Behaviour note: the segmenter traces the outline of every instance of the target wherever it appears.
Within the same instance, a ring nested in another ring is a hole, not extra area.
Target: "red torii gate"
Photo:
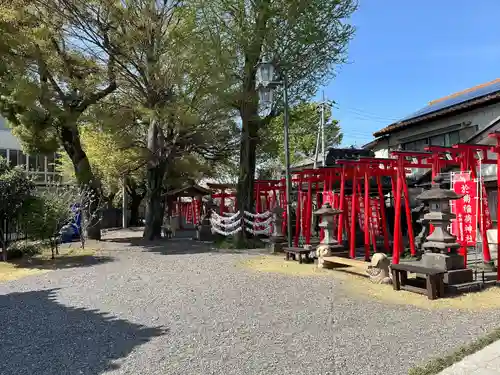
[[[495,138],[497,144],[489,149],[493,152],[496,152],[497,156],[496,162],[497,172],[497,281],[500,281],[500,221],[500,178],[500,132],[494,132],[487,135],[491,138]]]
[[[389,241],[387,229],[385,222],[385,201],[381,179],[382,176],[386,176],[393,177],[393,170],[394,159],[386,159],[362,157],[358,160],[337,160],[336,163],[340,165],[342,169],[341,177],[340,196],[340,208],[342,212],[339,216],[340,223],[347,222],[350,220],[345,215],[345,209],[347,205],[345,194],[345,188],[347,179],[352,179],[351,212],[350,223],[346,226],[349,230],[349,256],[355,259],[356,239],[356,200],[358,188],[360,193],[364,190],[364,217],[363,223],[364,235],[365,260],[369,260],[370,256],[370,234],[372,238],[371,242],[375,251],[376,247],[376,240],[374,232],[370,228],[371,213],[370,196],[370,186],[371,176],[375,177],[375,181],[377,186],[377,193],[379,197],[381,215],[383,219],[382,229],[384,237],[384,247],[389,251]],[[338,238],[341,242],[343,234],[343,228],[339,224],[338,233]],[[361,188],[358,179],[364,180],[364,189]]]

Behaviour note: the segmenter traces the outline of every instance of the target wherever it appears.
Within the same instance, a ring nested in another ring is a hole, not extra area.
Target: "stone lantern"
[[[272,253],[276,253],[281,252],[287,243],[287,240],[282,230],[283,218],[284,209],[278,206],[277,206],[271,210],[273,217],[273,232],[270,237],[269,246]]]
[[[328,201],[319,209],[314,212],[314,215],[318,215],[322,217],[322,221],[319,225],[320,228],[324,229],[324,236],[320,243],[316,248],[316,252],[318,259],[318,265],[321,269],[325,266],[322,260],[323,257],[330,256],[334,253],[342,252],[344,250],[342,245],[335,239],[333,234],[334,224],[334,217],[338,215],[343,212],[341,210],[333,209]]]
[[[444,283],[453,284],[468,282],[472,281],[473,275],[472,270],[464,268],[464,257],[458,254],[456,250],[462,246],[456,241],[456,237],[451,234],[448,229],[452,220],[456,217],[451,211],[450,204],[450,200],[456,200],[463,197],[452,190],[443,189],[441,185],[443,181],[442,177],[438,176],[434,180],[432,187],[419,195],[417,199],[428,205],[429,212],[424,215],[423,219],[434,227],[433,232],[428,236],[422,246],[425,252],[422,256],[421,262],[424,267],[438,268],[446,271]]]
[[[211,198],[205,203],[205,213],[201,219],[200,224],[197,229],[197,239],[201,241],[212,241],[214,237],[211,228],[211,223],[210,219],[212,214],[212,210],[217,207]]]

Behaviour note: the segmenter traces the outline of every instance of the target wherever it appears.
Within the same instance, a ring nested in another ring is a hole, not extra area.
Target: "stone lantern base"
[[[288,246],[287,245],[287,240],[285,236],[271,236],[267,245],[267,247],[272,254],[281,253],[283,252],[284,247]]]
[[[427,267],[442,269],[446,271],[444,278],[444,283],[450,285],[472,282],[473,280],[473,270],[464,268],[464,256],[457,254],[425,253],[422,255],[421,262],[422,266]]]

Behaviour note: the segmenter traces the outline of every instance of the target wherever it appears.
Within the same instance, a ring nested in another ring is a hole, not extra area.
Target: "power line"
[[[381,121],[389,121],[393,122],[395,121],[399,121],[399,119],[390,117],[382,116],[379,115],[371,112],[359,109],[352,107],[341,107],[337,105],[334,105],[334,107],[340,110],[344,110],[352,113],[366,118],[369,119]]]

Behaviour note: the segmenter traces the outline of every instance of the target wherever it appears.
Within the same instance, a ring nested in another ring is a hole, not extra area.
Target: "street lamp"
[[[288,246],[292,247],[292,233],[291,210],[291,184],[290,165],[289,142],[289,119],[288,96],[288,83],[286,74],[281,68],[280,73],[281,81],[274,80],[275,76],[275,65],[269,60],[264,58],[257,66],[256,79],[256,87],[259,93],[261,103],[268,107],[272,102],[273,96],[273,92],[276,88],[281,86],[283,87],[284,113],[284,141],[285,157],[286,201],[287,229],[287,238]]]

